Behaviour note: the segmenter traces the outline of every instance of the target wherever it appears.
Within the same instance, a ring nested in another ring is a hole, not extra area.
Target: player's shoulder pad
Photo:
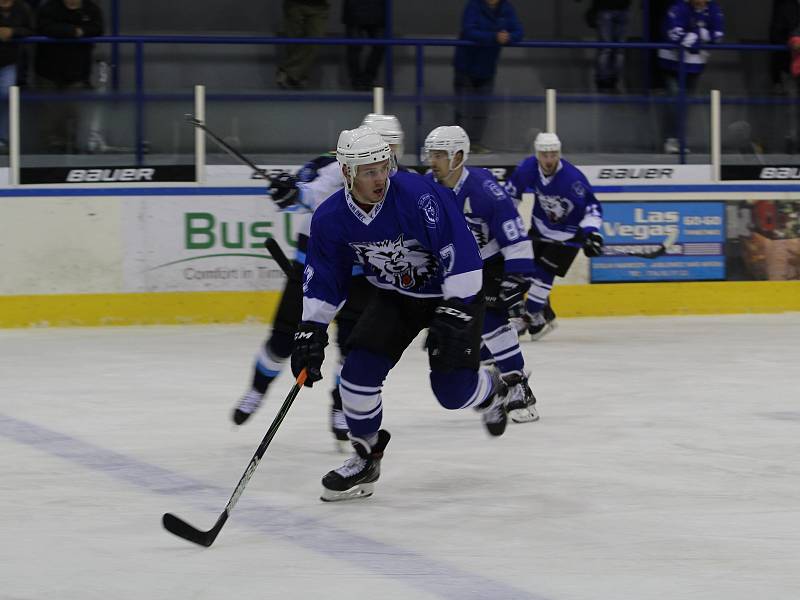
[[[308,183],[314,180],[318,175],[320,170],[332,163],[336,162],[336,158],[328,152],[306,163],[298,172],[297,176],[299,181],[304,183]]]
[[[519,164],[514,171],[514,175],[519,174],[531,172],[535,173],[538,169],[538,161],[535,155],[531,155],[524,159]]]
[[[592,193],[592,187],[584,173],[573,164],[567,161],[562,158],[562,170],[564,174],[570,182],[570,189],[576,196],[582,198],[587,195]]]
[[[506,200],[508,195],[489,170],[481,167],[468,167],[469,177],[466,182],[470,189],[475,191],[472,193],[479,193],[486,198],[490,200],[499,201]]]
[[[392,179],[392,184],[395,188],[395,197],[402,200],[398,204],[404,212],[421,214],[426,227],[436,228],[451,204],[455,206],[453,191],[438,184],[432,178],[422,177],[415,174],[397,173]],[[449,198],[452,202],[444,202]]]
[[[331,221],[333,225],[335,221],[335,214],[340,211],[346,206],[344,188],[340,188],[325,200],[321,202],[314,212],[312,219],[315,221],[332,217]]]

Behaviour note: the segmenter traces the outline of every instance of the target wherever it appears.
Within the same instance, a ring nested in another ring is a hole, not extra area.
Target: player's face
[[[691,0],[691,4],[693,8],[697,10],[701,10],[705,9],[708,3],[708,0]]]
[[[560,152],[556,151],[549,151],[545,152],[537,152],[537,159],[543,173],[548,176],[552,175],[556,170],[560,157]]]
[[[367,165],[360,165],[357,170],[353,186],[353,195],[357,201],[368,204],[375,204],[381,201],[386,191],[390,169],[390,160],[385,160],[380,162]]]
[[[450,160],[446,151],[438,150],[434,150],[429,153],[429,164],[437,180],[442,181],[450,172]]]

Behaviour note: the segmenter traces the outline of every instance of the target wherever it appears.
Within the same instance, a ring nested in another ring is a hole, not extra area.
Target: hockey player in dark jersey
[[[349,350],[343,365],[339,387],[355,454],[338,468],[324,475],[322,500],[331,501],[370,496],[380,472],[380,462],[390,437],[381,427],[382,413],[381,391],[385,377],[418,334],[427,327],[431,387],[440,404],[449,409],[478,408],[491,435],[502,435],[507,419],[502,400],[506,389],[500,378],[480,366],[480,346],[484,305],[481,293],[482,265],[479,249],[456,205],[451,191],[417,175],[394,171],[390,148],[372,128],[362,127],[340,133],[336,154],[347,184],[320,206],[313,216],[303,287],[303,319],[295,336],[292,369],[295,374],[307,368],[307,386],[321,379],[328,325],[347,298],[351,266],[355,260],[363,266],[368,279],[377,289],[348,341]]]
[[[481,357],[484,364],[494,364],[508,388],[504,403],[509,416],[515,422],[537,421],[539,417],[535,407],[536,400],[530,388],[516,329],[509,321],[509,315],[520,317],[525,313],[525,293],[530,285],[530,279],[535,269],[532,249],[522,220],[513,202],[487,169],[465,166],[469,155],[470,141],[466,131],[459,126],[441,126],[430,132],[425,140],[423,158],[431,167],[433,171],[427,176],[454,191],[458,209],[462,211],[479,247],[483,261],[483,289],[487,305],[482,338]]]
[[[271,383],[277,378],[292,351],[294,334],[302,315],[302,273],[305,263],[312,214],[323,201],[343,186],[342,173],[334,152],[319,156],[305,164],[296,175],[286,172],[273,179],[269,192],[279,209],[296,212],[297,249],[294,261],[295,276],[287,280],[274,318],[271,333],[256,355],[250,388],[241,398],[233,412],[232,418],[237,425],[243,425],[261,404]],[[346,349],[345,343],[374,289],[366,280],[361,266],[354,266],[347,301],[337,315],[337,341],[342,357]],[[394,153],[402,154],[404,134],[398,119],[392,115],[368,114],[364,120],[375,127]],[[344,445],[348,442],[347,426],[342,409],[338,385],[331,392],[330,428],[336,440]]]
[[[555,326],[555,314],[549,306],[549,297],[555,277],[566,275],[581,245],[587,257],[599,256],[602,252],[603,239],[600,229],[602,225],[602,208],[584,174],[576,167],[561,157],[561,142],[555,133],[540,133],[534,143],[536,155],[524,160],[515,170],[506,186],[507,191],[519,203],[524,193],[531,192],[535,195],[530,234],[533,244],[536,271],[528,293],[526,322],[528,331],[533,339],[539,339]]]

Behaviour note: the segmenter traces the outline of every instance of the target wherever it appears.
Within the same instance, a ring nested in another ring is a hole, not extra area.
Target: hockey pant
[[[382,386],[387,375],[420,332],[429,326],[440,299],[422,299],[405,296],[389,290],[378,290],[357,323],[348,343],[349,349],[342,370],[339,388],[348,425],[352,435],[367,439],[379,431],[382,420]],[[430,372],[430,385],[440,405],[447,409],[462,409],[482,403],[492,393],[493,383],[488,371],[477,366],[473,368],[461,368],[445,372],[434,370]]]

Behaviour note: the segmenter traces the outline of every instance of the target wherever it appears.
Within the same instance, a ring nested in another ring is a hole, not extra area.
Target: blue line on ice
[[[262,505],[256,510],[237,510],[232,518],[270,537],[275,537],[337,560],[347,561],[358,567],[448,600],[484,600],[492,598],[507,600],[546,600],[545,597],[512,587],[502,581],[490,580],[416,553],[333,527],[318,519],[295,514],[281,508]],[[232,491],[214,487],[176,473],[37,425],[0,414],[0,435],[94,471],[110,476],[154,493],[172,496],[184,496],[196,506],[217,516]],[[161,521],[154,514],[154,526]]]

